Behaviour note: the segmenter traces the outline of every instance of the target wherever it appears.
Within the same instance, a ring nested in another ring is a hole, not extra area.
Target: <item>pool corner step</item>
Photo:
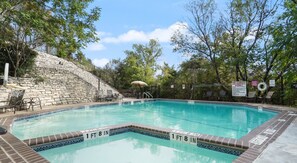
[[[42,137],[24,140],[23,142],[38,152],[39,151],[45,150],[62,146],[99,138],[107,136],[111,136],[127,132],[134,132],[154,137],[191,144],[201,147],[205,148],[235,155],[239,155],[245,151],[249,148],[247,143],[241,140],[234,139],[230,138],[219,137],[210,135],[196,133],[186,132],[170,129],[161,128],[144,125],[140,124],[132,123],[124,123],[126,124],[115,125],[104,127],[85,130],[81,131],[65,133]]]
[[[83,136],[82,132],[78,131],[79,132],[72,132],[59,134],[41,137],[23,140],[23,142],[29,146],[36,151],[40,151],[58,147],[70,144],[78,143],[83,141]]]

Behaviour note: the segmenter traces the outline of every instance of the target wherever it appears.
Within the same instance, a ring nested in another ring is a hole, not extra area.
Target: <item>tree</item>
[[[222,75],[224,75],[224,79],[244,80],[247,81],[249,76],[251,73],[249,67],[253,66],[263,55],[265,48],[263,46],[265,38],[264,37],[270,24],[275,11],[275,7],[277,3],[269,3],[272,1],[264,0],[245,0],[232,0],[229,6],[229,12],[226,14],[219,17],[214,0],[194,0],[189,3],[186,8],[190,15],[187,28],[189,33],[184,33],[177,31],[172,38],[172,43],[175,47],[174,51],[195,55],[205,58],[209,60],[216,75],[216,81],[219,83],[224,85],[223,89],[228,90],[226,85],[230,85],[229,80],[223,80]],[[225,76],[227,71],[230,76]],[[271,8],[269,8],[269,4],[273,4]]]
[[[249,65],[254,63],[259,60],[263,54],[265,47],[262,46],[265,44],[265,38],[269,35],[268,31],[268,27],[271,26],[274,14],[277,8],[278,3],[268,0],[232,0],[229,5],[228,17],[223,18],[223,27],[226,32],[224,33],[225,37],[222,41],[222,45],[223,51],[226,55],[230,57],[231,63],[235,68],[236,81],[241,80],[247,81],[249,73],[248,70]]]
[[[119,59],[114,59],[109,62],[102,68],[96,68],[93,73],[100,78],[112,86],[119,89],[121,86],[122,82],[120,76],[121,78],[120,72],[122,61]]]
[[[142,80],[150,84],[154,83],[155,79],[154,76],[157,69],[158,69],[157,60],[162,54],[162,49],[159,44],[156,40],[151,39],[147,45],[138,44],[134,44],[132,47],[133,50],[129,50],[125,51],[127,57],[124,61],[125,67],[124,66],[124,70],[127,75],[128,76],[132,78],[128,79],[129,83],[130,82],[134,80]]]
[[[296,28],[297,22],[297,4],[290,0],[284,1],[285,10],[274,24],[270,29],[270,33],[271,33],[273,37],[273,41],[268,48],[270,53],[267,54],[267,62],[264,76],[262,80],[267,81],[271,77],[275,79],[281,85],[280,90],[280,95],[281,99],[285,99],[287,104],[293,105],[297,105],[296,96],[297,96],[296,91],[291,89],[291,84],[297,81],[297,57],[296,53],[297,49],[297,32]],[[285,102],[282,100],[283,104]]]
[[[189,54],[194,55],[205,58],[211,62],[213,70],[215,71],[217,83],[221,83],[221,79],[219,71],[220,62],[217,58],[221,55],[219,50],[220,46],[220,42],[222,35],[223,28],[220,22],[215,20],[215,16],[216,6],[214,0],[209,0],[207,1],[203,0],[200,1],[192,1],[186,6],[186,10],[190,13],[191,17],[189,19],[189,24],[186,28],[188,29],[189,33],[184,33],[177,31],[171,39],[172,43],[175,46],[174,51],[181,53]]]
[[[199,58],[204,58],[208,60],[212,69],[207,69],[207,72],[214,71],[216,78],[216,82],[225,85],[224,89],[227,90],[231,82],[235,80],[242,80],[246,81],[255,80],[259,80],[268,83],[270,79],[275,79],[280,86],[275,88],[269,87],[267,93],[270,89],[279,90],[276,94],[283,96],[286,88],[286,83],[295,78],[292,72],[296,71],[297,55],[295,54],[297,45],[296,36],[297,15],[296,11],[296,2],[289,0],[285,0],[285,12],[276,20],[275,14],[278,10],[279,2],[271,0],[232,0],[229,5],[227,14],[219,16],[215,7],[214,0],[194,0],[188,4],[187,9],[191,15],[186,27],[189,31],[177,31],[172,38],[172,43],[175,48],[174,50],[180,53],[190,54]],[[194,62],[188,65],[194,67],[199,66],[199,63]],[[190,76],[181,78],[184,80]]]
[[[74,53],[80,52],[80,50],[86,46],[86,44],[100,40],[97,36],[95,27],[94,22],[98,20],[100,15],[100,8],[96,7],[92,8],[93,9],[88,9],[89,5],[93,0],[76,1],[70,0],[51,0],[52,6],[46,5],[47,9],[50,13],[49,18],[53,24],[49,26],[54,28],[55,39],[48,39],[47,42],[50,46],[56,47],[58,52],[57,55],[66,58],[72,58]]]
[[[160,95],[162,98],[174,98],[176,93],[175,91],[174,93],[174,88],[171,88],[171,85],[175,85],[175,81],[177,77],[177,72],[174,68],[174,66],[170,66],[166,63],[163,64],[165,65],[161,66],[161,68],[162,73],[161,74],[157,76],[158,82],[161,86]]]
[[[40,44],[40,39],[41,37],[39,28],[42,27],[44,22],[42,16],[44,11],[39,7],[37,2],[25,1],[2,1],[1,4],[1,21],[0,25],[1,29],[0,33],[1,33],[0,39],[1,51],[2,53],[0,54],[2,59],[8,61],[10,64],[12,69],[14,70],[13,75],[17,76],[19,70],[22,65],[26,64],[28,59],[36,55],[31,55],[31,53],[28,53],[28,48],[33,48]]]
[[[34,49],[40,46],[50,46],[57,49],[58,56],[72,58],[73,53],[79,53],[82,48],[84,48],[87,43],[99,40],[98,39],[94,25],[94,21],[99,20],[100,10],[98,7],[91,9],[88,8],[89,3],[93,0],[78,1],[64,0],[43,0],[23,1],[19,0],[13,1],[3,0],[0,4],[0,22],[1,32],[0,40],[2,48],[11,47],[5,45],[10,44],[15,46],[8,54],[15,72],[13,75],[16,76],[18,70],[21,65],[20,60],[26,61],[27,56],[24,52],[25,46]]]

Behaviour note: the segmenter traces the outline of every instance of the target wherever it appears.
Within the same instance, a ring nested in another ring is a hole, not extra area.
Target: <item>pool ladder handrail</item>
[[[143,92],[143,97],[149,98],[153,98],[152,94],[149,92]]]

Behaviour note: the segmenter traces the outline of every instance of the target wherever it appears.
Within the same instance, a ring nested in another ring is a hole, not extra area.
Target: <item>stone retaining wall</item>
[[[9,83],[16,84],[26,89],[25,97],[39,97],[41,100],[43,106],[47,105],[68,104],[78,103],[85,102],[91,102],[95,100],[99,93],[103,96],[107,95],[107,90],[112,90],[113,93],[119,93],[118,91],[107,84],[92,74],[80,68],[71,62],[65,60],[45,53],[37,52],[40,54],[36,57],[35,62],[36,64],[34,74],[35,78],[9,78]],[[12,89],[7,89],[3,87],[0,87],[0,101],[7,100],[8,96]]]
[[[10,82],[19,85],[25,89],[25,97],[39,97],[42,102],[42,105],[51,105],[66,104],[70,104],[84,102],[90,102],[95,100],[97,89],[77,76],[64,70],[61,70],[42,68],[37,69],[38,74],[43,74],[42,78],[10,78]],[[8,89],[4,92],[6,92],[6,98],[8,97],[8,93],[12,90]]]
[[[65,70],[76,75],[90,84],[97,89],[103,90],[101,91],[105,96],[106,94],[106,90],[111,90],[115,93],[119,93],[116,89],[107,84],[103,81],[101,79],[98,83],[99,78],[94,75],[93,74],[82,69],[73,63],[63,59],[56,56],[51,55],[46,53],[40,52],[38,52],[38,54],[35,60],[36,67],[39,68],[52,68],[56,69]],[[98,84],[100,81],[100,85]]]

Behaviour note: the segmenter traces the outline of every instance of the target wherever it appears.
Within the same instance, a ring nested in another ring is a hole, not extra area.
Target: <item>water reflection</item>
[[[210,162],[232,162],[232,160],[236,159],[236,156],[200,148],[194,145],[185,144],[177,142],[156,138],[134,133],[127,133],[88,141],[80,143],[62,147],[40,152],[41,155],[52,162],[61,162],[65,163],[70,162],[129,162],[134,163],[138,162],[147,163],[155,162],[170,163],[182,163],[201,162],[205,163]]]
[[[259,112],[255,109],[251,109],[243,106],[237,106],[195,103],[190,105],[186,103],[181,102],[155,101],[157,102],[140,103],[136,103],[133,105],[115,105],[93,108],[67,111],[26,120],[19,121],[14,123],[12,131],[14,135],[21,139],[25,139],[59,133],[82,130],[124,123],[133,122],[147,125],[201,133],[232,138],[239,138],[245,135],[253,129],[257,127],[276,115],[276,113],[262,111],[264,112]]]

